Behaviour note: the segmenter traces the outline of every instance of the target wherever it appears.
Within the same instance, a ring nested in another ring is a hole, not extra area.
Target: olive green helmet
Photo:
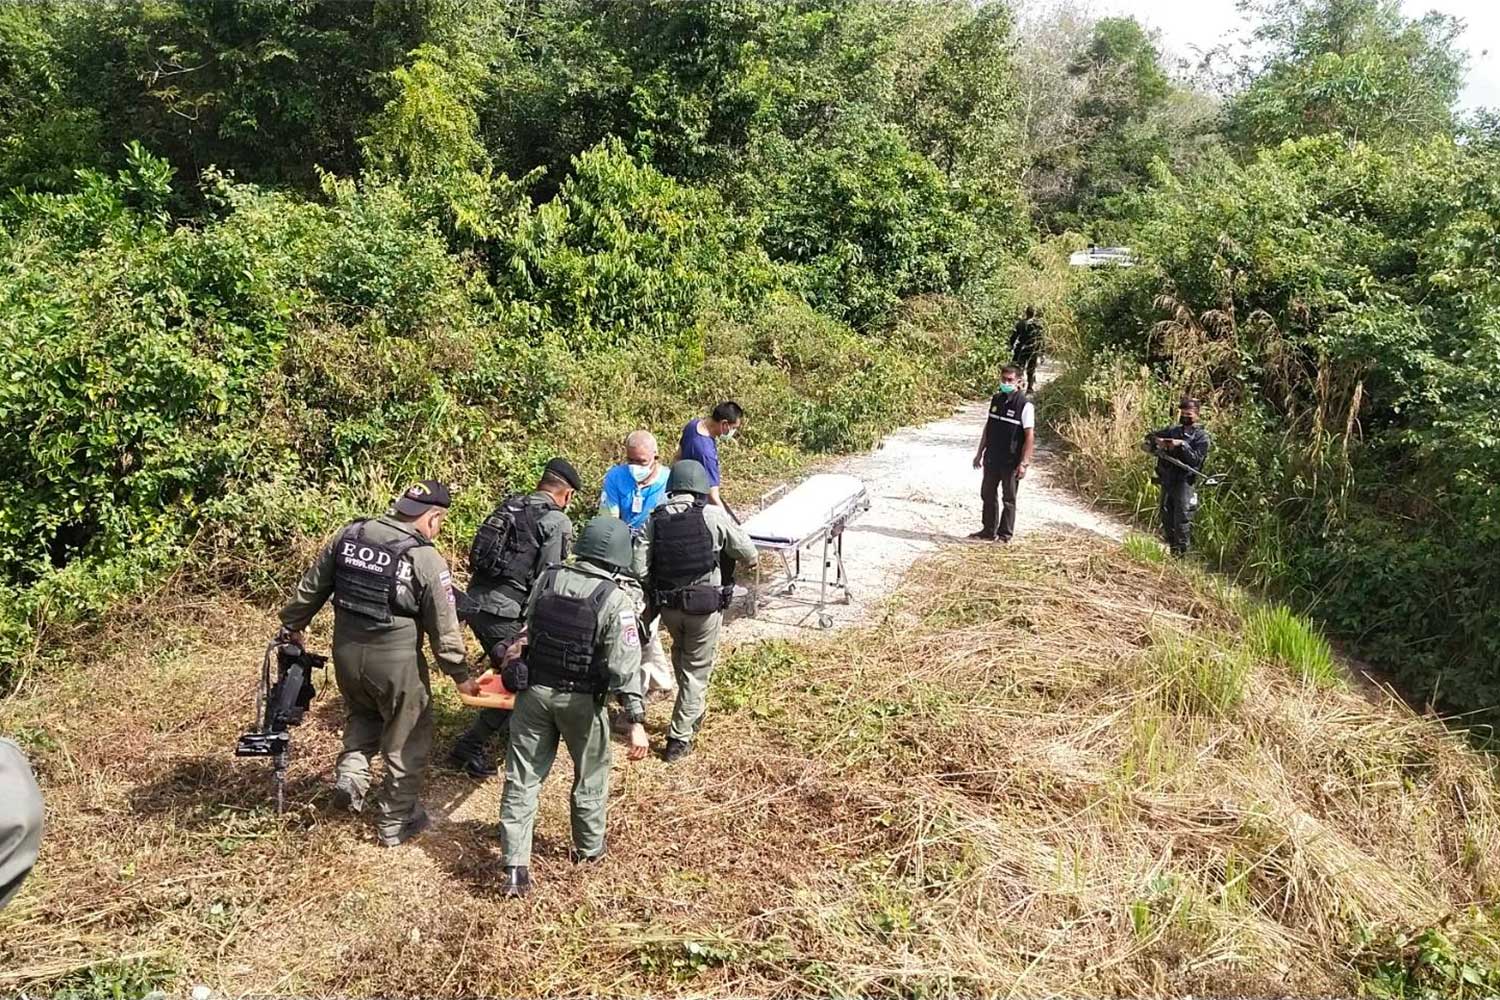
[[[687,493],[706,495],[711,491],[711,485],[707,471],[699,461],[691,459],[682,459],[672,465],[666,488],[667,493]]]
[[[590,520],[580,534],[573,550],[577,558],[622,571],[629,571],[633,562],[633,554],[631,533],[627,525],[617,517],[601,514]]]

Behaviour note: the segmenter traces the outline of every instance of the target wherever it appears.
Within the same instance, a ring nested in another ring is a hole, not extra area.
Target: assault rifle
[[[1222,485],[1227,482],[1228,478],[1225,474],[1207,476],[1201,471],[1175,458],[1169,454],[1157,443],[1158,439],[1152,435],[1148,435],[1142,445],[1142,450],[1167,463],[1192,474],[1195,478],[1196,485],[1207,487],[1214,487]]]
[[[291,758],[291,738],[289,728],[301,724],[316,690],[312,683],[311,674],[314,669],[324,669],[326,674],[327,657],[307,652],[298,644],[278,637],[267,645],[262,666],[262,673],[256,696],[256,729],[239,736],[234,752],[236,757],[270,757],[272,762],[277,814],[284,811],[285,775]],[[275,676],[273,681],[272,672],[273,656],[275,661]]]

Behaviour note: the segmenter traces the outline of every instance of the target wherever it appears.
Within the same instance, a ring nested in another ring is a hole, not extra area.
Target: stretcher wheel
[[[795,583],[789,583],[784,586],[783,594],[790,595],[795,593],[796,587]]]
[[[825,614],[820,614],[818,619],[819,627],[825,629],[831,628],[833,624],[833,619],[831,615]]]

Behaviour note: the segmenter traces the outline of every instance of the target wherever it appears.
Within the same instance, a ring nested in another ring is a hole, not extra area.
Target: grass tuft
[[[1126,555],[1143,563],[1156,564],[1166,564],[1169,559],[1169,551],[1161,542],[1149,536],[1137,533],[1131,533],[1120,546]]]
[[[1337,685],[1342,679],[1331,647],[1326,639],[1309,621],[1283,605],[1256,609],[1243,622],[1244,643],[1252,653],[1287,668],[1303,683],[1325,686]]]
[[[1159,697],[1164,708],[1178,716],[1207,715],[1227,717],[1239,706],[1244,697],[1246,682],[1253,669],[1253,659],[1242,650],[1226,650],[1210,636],[1187,636],[1180,634],[1170,634],[1156,640],[1142,658],[1147,676],[1158,686]]]

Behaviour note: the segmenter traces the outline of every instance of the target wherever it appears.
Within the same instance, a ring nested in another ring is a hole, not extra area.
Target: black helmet
[[[583,529],[574,547],[574,552],[578,558],[621,571],[629,571],[633,562],[633,554],[631,534],[627,525],[619,517],[601,514],[590,520]]]
[[[706,496],[711,491],[711,485],[706,468],[698,460],[682,459],[672,465],[666,488],[667,493],[689,493]]]

